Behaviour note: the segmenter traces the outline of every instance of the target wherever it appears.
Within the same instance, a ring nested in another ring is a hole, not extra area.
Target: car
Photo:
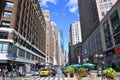
[[[52,76],[56,76],[57,72],[57,70],[53,69],[51,69],[51,74]]]
[[[32,76],[38,76],[40,71],[38,70],[33,71],[31,72],[32,74]]]
[[[42,76],[49,76],[51,73],[50,69],[41,69],[39,75]]]

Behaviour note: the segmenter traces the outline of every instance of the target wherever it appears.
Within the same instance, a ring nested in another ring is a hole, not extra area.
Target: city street
[[[39,77],[41,76],[29,76],[21,77],[9,78],[4,79],[6,80],[19,80],[17,79],[24,80],[77,80],[77,78],[76,77],[72,78],[63,76],[65,75],[60,71],[62,70],[58,70],[57,74],[55,75],[57,76],[52,77],[51,75],[49,76]]]
[[[0,80],[120,80],[120,0],[0,0]]]
[[[52,77],[53,76],[46,76],[42,77],[38,76],[30,76],[18,77],[10,78],[8,77],[4,79],[7,80],[109,80],[105,77],[101,78],[103,77],[98,77],[95,75],[90,75],[92,76],[88,75],[87,77],[83,77],[79,79],[77,79],[77,76],[72,77],[74,78],[66,77],[65,77],[63,73],[60,71],[59,71],[56,76]],[[120,80],[120,77],[119,76],[115,78],[117,79],[114,80]],[[113,79],[108,79],[111,80]],[[96,74],[95,72],[94,74]],[[119,74],[119,73],[118,72],[118,74]],[[1,79],[1,78],[0,77],[0,79]]]

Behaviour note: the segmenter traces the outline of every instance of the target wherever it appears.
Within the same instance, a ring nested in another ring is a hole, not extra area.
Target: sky
[[[55,22],[59,30],[62,29],[63,31],[64,45],[64,49],[68,51],[68,46],[69,34],[70,24],[71,24],[76,21],[79,21],[78,5],[78,3],[77,1],[79,0],[40,0],[40,5],[43,11],[44,10],[49,10],[51,15],[50,14],[51,18],[51,21]]]

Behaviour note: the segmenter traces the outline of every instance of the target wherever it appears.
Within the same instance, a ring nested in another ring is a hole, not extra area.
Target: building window
[[[8,50],[8,44],[3,44],[3,47],[2,52],[5,52],[5,54]]]
[[[99,3],[102,3],[102,0],[99,0]]]
[[[115,45],[120,44],[120,32],[118,35],[114,36],[115,44]]]
[[[107,10],[108,6],[106,3],[104,6]]]
[[[113,34],[115,34],[119,32],[120,30],[120,21],[118,13],[118,11],[115,11],[110,17],[111,22],[112,26]]]
[[[105,8],[104,7],[103,5],[100,5],[100,8],[101,10]]]
[[[12,12],[10,11],[4,11],[4,15],[3,13],[4,17],[9,17],[9,19],[12,15]]]
[[[0,32],[0,39],[7,39],[8,37],[8,33],[6,32]]]
[[[25,57],[25,51],[21,49],[19,49],[19,56],[21,57]]]
[[[108,0],[103,0],[105,2]]]
[[[106,11],[106,15],[108,12],[109,11]]]
[[[112,36],[111,35],[109,26],[108,21],[105,21],[103,25],[104,36],[105,38],[106,47],[108,48],[112,47],[113,43]]]
[[[13,2],[8,2],[8,0],[5,4],[6,7],[13,7],[14,3],[13,5]]]
[[[7,53],[8,51],[8,44],[4,43],[0,43],[0,52]]]
[[[105,16],[105,12],[101,12],[101,15],[104,16]]]
[[[113,5],[112,3],[109,3],[109,4],[110,9]]]
[[[35,60],[34,57],[33,53],[32,56],[32,60]]]
[[[9,28],[10,24],[10,22],[8,21],[2,21],[2,23],[1,27],[5,27]]]
[[[26,52],[26,58],[29,59],[30,59],[30,53]]]
[[[2,52],[2,44],[0,42],[0,52]]]

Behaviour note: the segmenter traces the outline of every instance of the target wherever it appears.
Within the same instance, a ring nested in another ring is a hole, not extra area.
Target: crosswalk
[[[33,79],[29,79],[32,80],[67,80],[67,78],[63,77],[37,77]]]
[[[22,80],[67,80],[67,78],[65,77],[41,77],[37,76],[39,77],[33,77],[25,78]]]

